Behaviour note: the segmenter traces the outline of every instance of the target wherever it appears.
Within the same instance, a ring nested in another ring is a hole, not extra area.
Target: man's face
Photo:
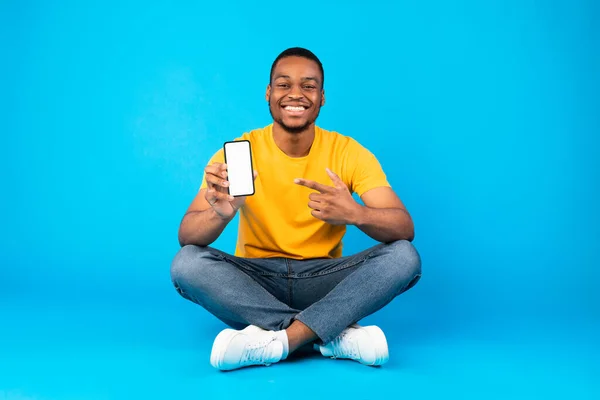
[[[292,56],[279,60],[274,69],[271,82],[267,89],[266,97],[268,102],[271,115],[274,121],[290,133],[299,133],[303,131],[316,121],[321,107],[325,101],[324,92],[322,88],[323,77],[316,62],[302,57]]]

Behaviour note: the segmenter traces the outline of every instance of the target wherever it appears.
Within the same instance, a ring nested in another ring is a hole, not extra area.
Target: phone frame
[[[253,159],[252,146],[250,140],[235,140],[229,141],[224,142],[223,146],[224,160],[227,165],[227,156],[226,145],[230,143],[248,142],[248,147],[250,154],[251,175],[252,183],[252,193],[248,194],[243,194],[233,195],[233,197],[237,197],[250,196],[254,195],[256,191],[254,180],[254,174]],[[228,188],[228,194],[230,194],[230,188]],[[227,181],[229,181],[229,174],[227,177]]]

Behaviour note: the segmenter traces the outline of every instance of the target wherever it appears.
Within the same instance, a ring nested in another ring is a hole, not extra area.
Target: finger
[[[318,202],[312,201],[311,200],[308,204],[308,206],[312,209],[316,210],[320,210],[323,205],[323,204]]]
[[[214,185],[223,186],[218,182],[219,178],[223,179],[227,179],[227,171],[222,171],[221,168],[214,165],[205,167],[205,173],[206,181],[209,187],[213,187]]]
[[[210,205],[214,205],[215,204],[219,201],[233,201],[234,197],[226,193],[219,192],[214,189],[212,189],[207,191],[206,199]]]
[[[239,196],[237,197],[233,197],[235,198],[231,201],[233,206],[235,209],[239,209],[241,206],[245,201],[247,197],[248,196]]]
[[[317,210],[312,210],[311,213],[312,216],[319,219],[323,220],[323,218],[321,212]]]
[[[226,172],[227,166],[226,164],[220,163],[214,163],[205,167],[205,172],[208,173],[221,176],[223,172]]]
[[[324,200],[324,196],[322,194],[313,192],[314,193],[310,193],[308,197],[310,198],[308,199],[316,202],[320,202]]]
[[[257,179],[258,173],[255,169],[253,172],[253,178],[255,181],[256,177]]]
[[[229,182],[215,175],[211,174],[207,174],[206,177],[207,184],[214,186],[227,187],[229,186]]]
[[[207,182],[213,185],[225,187],[229,185],[228,181],[219,176],[211,174],[207,174],[206,177]]]
[[[322,193],[330,193],[332,188],[328,186],[309,180],[298,178],[297,177],[294,181],[296,184],[310,188],[318,191]]]
[[[205,180],[207,184],[208,188],[208,189],[212,189],[214,186],[214,184],[209,180],[209,176],[214,175],[214,170],[213,166],[207,166],[204,168]]]
[[[340,177],[328,168],[326,168],[326,171],[329,176],[334,184],[334,186],[339,187],[345,186],[343,182]]]
[[[212,206],[213,205],[217,202],[218,199],[216,195],[217,192],[213,189],[212,188],[208,190],[207,191],[205,197],[206,201]]]
[[[235,200],[235,198],[234,196],[229,194],[229,193],[218,192],[219,200],[225,201],[229,201],[230,202]]]
[[[209,204],[213,205],[219,201],[223,200],[227,201],[230,196],[226,193],[223,193],[218,191],[214,189],[211,189],[206,192],[206,196],[205,197]]]

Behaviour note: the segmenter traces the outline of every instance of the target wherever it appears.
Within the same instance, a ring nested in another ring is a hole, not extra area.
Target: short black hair
[[[318,66],[320,70],[322,77],[321,87],[324,88],[324,70],[321,62],[317,56],[314,53],[307,49],[299,47],[293,47],[285,50],[279,54],[273,63],[271,69],[270,74],[270,78],[269,82],[271,82],[273,77],[273,73],[276,65],[280,60],[284,58],[293,56],[302,57],[315,62]]]

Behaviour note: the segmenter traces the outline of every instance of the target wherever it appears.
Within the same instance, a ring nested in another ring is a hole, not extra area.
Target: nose
[[[293,99],[300,99],[304,97],[302,92],[300,88],[296,85],[292,85],[292,86],[289,93],[288,94],[288,98]]]

